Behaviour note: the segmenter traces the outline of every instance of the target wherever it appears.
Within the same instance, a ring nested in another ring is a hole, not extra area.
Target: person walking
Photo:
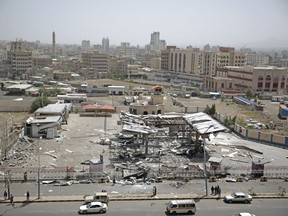
[[[221,198],[221,188],[219,186],[218,191],[218,198]]]
[[[12,193],[10,196],[10,203],[14,208],[14,197]]]
[[[6,200],[8,195],[6,189],[4,192],[4,200]]]
[[[219,185],[215,186],[215,195],[217,195],[219,190]]]
[[[28,191],[27,190],[26,195],[27,201],[29,201],[30,196],[30,192]]]
[[[211,191],[211,195],[214,195],[214,188],[212,184]]]

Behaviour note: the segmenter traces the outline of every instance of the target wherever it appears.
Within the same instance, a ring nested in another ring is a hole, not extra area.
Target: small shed
[[[221,165],[222,157],[221,158],[215,157],[210,157],[208,161],[210,164],[210,169],[213,171],[217,171],[215,170],[221,169]]]

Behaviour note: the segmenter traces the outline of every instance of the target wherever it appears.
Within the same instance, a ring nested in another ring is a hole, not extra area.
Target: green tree
[[[246,93],[246,97],[250,100],[253,96],[253,94],[251,88],[247,89]]]
[[[216,105],[214,104],[210,107],[207,105],[204,111],[204,113],[205,113],[211,116],[214,116],[216,112]]]
[[[42,98],[42,96],[41,96],[37,98],[33,101],[31,106],[30,113],[31,113],[35,112],[38,108],[42,107],[42,102],[44,107],[45,106],[49,104],[50,102],[50,101],[44,93]]]

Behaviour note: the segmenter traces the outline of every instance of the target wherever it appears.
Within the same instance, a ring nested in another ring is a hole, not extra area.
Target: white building
[[[90,40],[82,40],[82,44],[81,49],[83,51],[89,51],[90,49]]]
[[[109,51],[109,38],[107,37],[105,38],[104,36],[102,39],[102,49],[103,53],[106,53],[106,55]]]
[[[262,54],[252,53],[248,53],[247,55],[246,53],[247,65],[255,66],[268,65],[269,61],[269,57]]]

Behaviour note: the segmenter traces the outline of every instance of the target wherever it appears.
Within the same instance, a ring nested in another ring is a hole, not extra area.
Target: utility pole
[[[206,140],[205,133],[212,127],[214,126],[212,125],[210,125],[203,134],[204,135],[203,138],[203,148],[204,156],[203,154],[204,159],[203,157],[204,163],[204,170],[205,186],[206,196],[208,196],[208,187],[207,172],[206,157],[206,152],[205,148],[206,144]],[[211,133],[206,134],[209,136],[210,134]]]
[[[8,199],[10,199],[10,178],[11,176],[10,171],[9,169],[5,175],[5,186],[7,187],[8,193]]]

